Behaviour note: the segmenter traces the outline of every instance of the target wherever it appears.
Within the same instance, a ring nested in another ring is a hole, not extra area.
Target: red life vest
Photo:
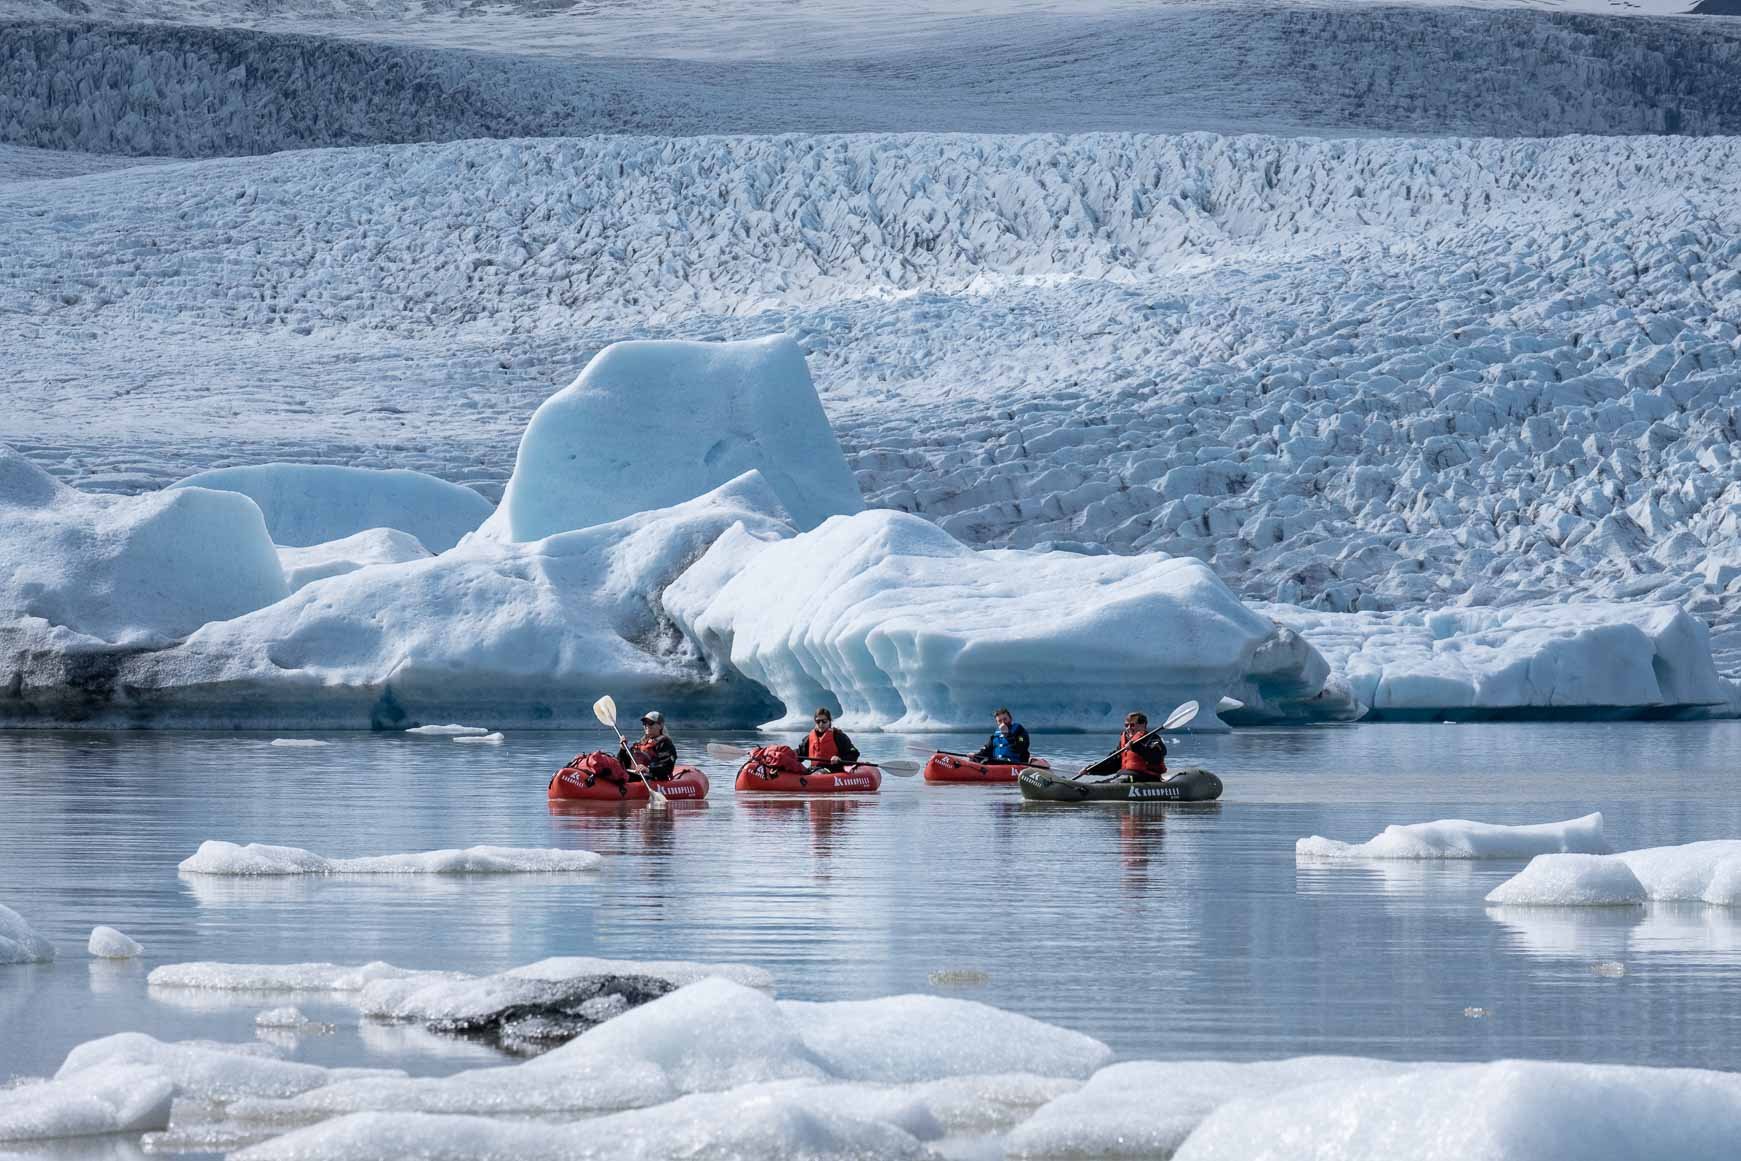
[[[630,752],[636,763],[644,769],[650,768],[655,754],[655,748],[652,740],[645,738],[630,746]]]
[[[1159,775],[1166,773],[1163,761],[1155,764],[1131,745],[1151,731],[1146,728],[1127,727],[1121,734],[1121,746],[1126,747],[1120,756],[1120,767],[1125,772]]]
[[[806,756],[813,761],[827,763],[837,761],[840,756],[833,728],[823,731],[812,730],[806,740]]]

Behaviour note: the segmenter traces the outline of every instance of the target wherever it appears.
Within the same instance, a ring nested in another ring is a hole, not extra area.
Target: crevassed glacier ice
[[[1174,1154],[1175,1161],[1389,1161],[1396,1158],[1452,1157],[1477,1161],[1632,1161],[1646,1157],[1675,1158],[1679,1161],[1719,1161],[1733,1156],[1737,1134],[1741,1134],[1741,1074],[1705,1070],[1523,1061],[1502,1061],[1453,1067],[1399,1069],[1400,1073],[1332,1080],[1259,1099],[1234,1101],[1213,1112]]]
[[[196,487],[247,494],[259,506],[273,542],[279,546],[308,547],[344,539],[372,529],[392,529],[407,533],[435,554],[447,550],[485,521],[495,507],[478,492],[425,473],[402,469],[370,469],[316,464],[270,463],[208,470],[179,481],[171,487]]]
[[[1609,850],[1603,832],[1603,814],[1596,812],[1576,819],[1551,823],[1516,825],[1495,824],[1457,819],[1389,826],[1380,834],[1364,842],[1352,843],[1316,836],[1296,840],[1296,858],[1303,860],[1418,859],[1491,859],[1528,857],[1545,853],[1575,852],[1603,854]]]
[[[205,623],[253,611],[286,595],[284,576],[257,507],[245,497],[197,488],[127,497],[87,494],[64,486],[6,446],[0,444],[0,562],[0,654],[29,651],[49,654],[100,650],[103,646],[150,647],[187,635]]]
[[[829,516],[860,511],[863,501],[811,382],[802,351],[789,336],[778,335],[741,342],[634,341],[615,343],[596,354],[574,382],[545,401],[527,424],[501,505],[483,528],[483,535],[520,543],[618,520],[646,510],[679,504],[711,491],[746,472],[757,471],[799,528],[811,528]]]
[[[1536,856],[1523,870],[1491,891],[1485,898],[1491,904],[1534,906],[1593,906],[1639,904],[1649,902],[1701,902],[1722,907],[1741,907],[1741,840],[1708,840],[1682,845],[1641,849],[1606,855],[1549,854]]]
[[[1406,720],[1447,716],[1473,718],[1509,713],[1578,715],[1729,708],[1732,692],[1715,671],[1708,628],[1701,621],[1673,604],[1603,601],[1560,604],[1534,603],[1506,607],[1339,613],[1270,604],[1256,607],[1300,632],[1320,650],[1371,720]]]
[[[1274,623],[1250,610],[1198,559],[971,549],[935,525],[910,514],[878,510],[830,520],[811,532],[783,540],[732,528],[664,592],[663,606],[719,671],[740,673],[775,693],[793,722],[817,703],[835,701],[853,721],[898,729],[977,722],[1001,701],[1019,703],[1030,727],[1098,727],[1142,706],[1161,713],[1188,699],[1211,705],[1252,671],[1254,655],[1277,635]],[[1302,667],[1269,678],[1274,688],[1303,681]]]
[[[35,932],[20,914],[0,903],[0,965],[51,961],[56,953],[54,946]]]
[[[484,846],[424,852],[341,858],[328,857],[300,848],[254,843],[242,845],[220,840],[204,840],[196,853],[179,863],[179,871],[190,874],[237,876],[320,874],[492,874],[597,871],[604,857],[591,851]]]

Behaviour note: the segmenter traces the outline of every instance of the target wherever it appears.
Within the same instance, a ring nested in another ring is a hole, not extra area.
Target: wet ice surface
[[[1122,1057],[1243,1059],[1320,1052],[1411,1059],[1544,1058],[1731,1067],[1741,1011],[1725,984],[1741,961],[1741,913],[1662,905],[1577,912],[1485,906],[1483,896],[1526,861],[1295,866],[1294,840],[1308,834],[1373,835],[1387,825],[1459,816],[1521,825],[1603,811],[1608,841],[1619,850],[1741,835],[1730,766],[1741,723],[1714,724],[1406,726],[1267,731],[1180,740],[1174,756],[1221,771],[1229,794],[1214,807],[1025,808],[1011,790],[888,779],[879,798],[762,801],[720,791],[703,806],[547,809],[542,790],[551,769],[599,737],[516,733],[503,746],[467,750],[393,736],[325,735],[325,748],[272,747],[270,735],[0,734],[0,897],[61,949],[56,963],[0,968],[0,1075],[50,1075],[75,1044],[121,1030],[172,1040],[254,1041],[259,1013],[291,1005],[332,1034],[282,1037],[294,1061],[444,1073],[501,1059],[491,1049],[408,1027],[371,1024],[330,995],[146,989],[150,968],[185,960],[370,962],[486,973],[561,955],[737,961],[771,970],[781,999],[853,999],[920,991],[976,999],[1102,1038]],[[600,851],[603,873],[583,876],[301,876],[258,881],[176,875],[177,861],[215,834],[351,854],[484,844]],[[93,961],[81,949],[95,922],[113,923],[146,946],[137,961]],[[1036,749],[1061,762],[1090,756],[1084,736],[1040,736]],[[864,734],[867,754],[907,757],[909,739]],[[705,740],[678,734],[689,755]]]

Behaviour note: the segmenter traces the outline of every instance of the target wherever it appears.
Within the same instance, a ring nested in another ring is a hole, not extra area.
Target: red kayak
[[[736,790],[743,792],[768,792],[818,794],[831,793],[873,793],[878,790],[882,779],[880,770],[875,766],[860,764],[849,766],[839,772],[792,769],[788,764],[765,760],[766,749],[760,748],[751,753],[749,760],[740,768],[735,783]],[[787,747],[778,747],[784,757],[793,753]]]
[[[936,752],[923,769],[924,780],[931,783],[1014,783],[1022,770],[1031,768],[1050,769],[1049,765],[1043,758],[1033,758],[1028,766],[1014,764],[982,763],[970,757],[946,752]]]
[[[585,784],[589,773],[586,769],[570,764],[556,773],[549,784],[547,797],[551,800],[581,800],[613,803],[647,801],[650,795],[646,784],[631,773],[622,785],[602,777],[595,777],[592,786]],[[700,768],[678,765],[669,780],[655,780],[652,784],[670,800],[698,800],[706,798],[710,783]]]

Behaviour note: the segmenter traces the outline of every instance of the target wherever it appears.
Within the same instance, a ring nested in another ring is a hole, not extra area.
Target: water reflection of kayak
[[[1208,802],[1219,798],[1223,789],[1222,781],[1213,773],[1205,769],[1192,767],[1179,770],[1162,781],[1133,782],[1123,779],[1110,782],[1097,782],[1060,777],[1044,771],[1026,770],[1019,776],[1018,781],[1023,797],[1030,800],[1065,803],[1096,802]]]

